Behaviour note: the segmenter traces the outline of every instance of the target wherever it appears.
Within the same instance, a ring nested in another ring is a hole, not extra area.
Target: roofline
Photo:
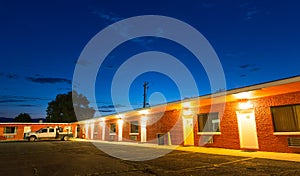
[[[109,114],[109,115],[95,117],[93,118],[80,121],[76,122],[78,123],[91,121],[91,120],[103,118],[120,114],[124,114],[135,111],[139,111],[144,109],[157,108],[164,106],[186,102],[204,99],[211,98],[221,97],[223,96],[235,94],[243,92],[247,92],[261,89],[273,86],[277,86],[285,84],[287,84],[300,81],[300,75],[296,75],[291,77],[279,79],[262,83],[260,83],[248,86],[226,90],[226,91],[209,94],[204,95],[196,97],[173,101],[165,104],[160,104],[149,107],[144,108],[140,108],[132,110],[125,111],[118,113]]]

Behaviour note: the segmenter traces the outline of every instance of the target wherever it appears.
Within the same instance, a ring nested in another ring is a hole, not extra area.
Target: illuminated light
[[[242,93],[233,94],[235,98],[240,99],[247,99],[251,98],[251,92],[240,92]]]
[[[192,110],[190,109],[186,109],[188,110],[183,110],[183,115],[185,116],[192,115]]]
[[[149,114],[149,110],[145,109],[140,111],[139,110],[139,114],[145,115]]]
[[[116,115],[116,117],[120,119],[124,118],[124,114],[120,114]]]
[[[253,108],[253,104],[249,101],[245,102],[241,102],[238,104],[238,108],[241,110],[245,110],[252,109]]]
[[[123,119],[119,119],[118,122],[119,127],[120,126],[123,125]]]
[[[189,102],[184,102],[183,104],[182,102],[182,107],[185,108],[191,108],[191,103]]]

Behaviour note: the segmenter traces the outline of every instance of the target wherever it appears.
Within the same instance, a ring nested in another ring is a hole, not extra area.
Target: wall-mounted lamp
[[[182,104],[182,108],[188,109],[186,108],[191,108],[191,103],[189,102],[185,102],[183,103]]]
[[[246,110],[254,108],[253,107],[253,103],[250,101],[246,101],[248,102],[239,102],[238,105],[238,109],[241,110]]]
[[[232,95],[237,99],[247,99],[251,98],[252,93],[248,91],[249,92],[243,92],[235,94]]]
[[[143,109],[145,110],[141,110],[140,109],[139,114],[144,115],[145,115],[149,114],[149,110],[147,109]]]

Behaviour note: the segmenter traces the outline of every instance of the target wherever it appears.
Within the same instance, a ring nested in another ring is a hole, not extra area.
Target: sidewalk
[[[290,153],[265,152],[261,151],[257,151],[255,152],[251,151],[247,151],[230,149],[205,147],[191,146],[186,147],[182,146],[168,145],[161,145],[145,143],[122,142],[113,142],[94,140],[78,139],[76,138],[71,140],[77,141],[81,141],[97,143],[103,143],[121,145],[135,146],[142,147],[147,147],[165,149],[170,149],[182,151],[193,152],[211,154],[220,155],[239,156],[243,157],[260,158],[267,159],[280,160],[289,161],[300,162],[300,154]]]

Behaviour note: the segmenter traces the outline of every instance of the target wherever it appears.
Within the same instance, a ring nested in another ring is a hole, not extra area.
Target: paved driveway
[[[32,175],[36,176],[53,175],[61,176],[62,175],[118,175],[300,175],[300,162],[279,161],[246,157],[226,156],[176,151],[169,152],[164,149],[150,148],[131,146],[126,146],[103,143],[97,143],[98,147],[110,152],[116,156],[122,156],[123,160],[111,156],[100,150],[92,144],[87,142],[71,141],[42,141],[33,143],[27,142],[10,142],[0,143],[0,175]],[[128,159],[140,160],[148,156],[155,154],[162,154],[169,153],[161,157],[155,159],[144,161],[129,161]],[[132,156],[130,153],[136,153]]]

